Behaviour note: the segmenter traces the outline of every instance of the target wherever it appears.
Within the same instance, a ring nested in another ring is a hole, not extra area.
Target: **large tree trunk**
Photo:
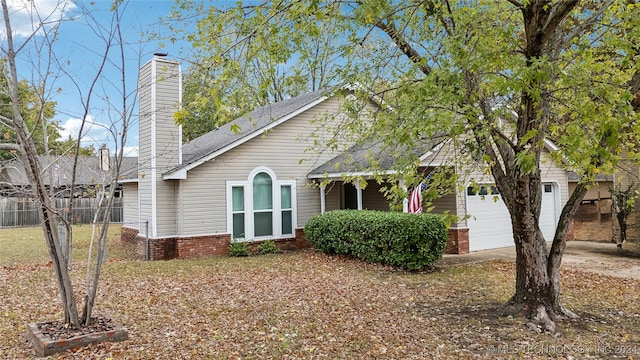
[[[556,328],[555,322],[561,318],[573,318],[578,317],[562,305],[560,297],[560,270],[563,256],[572,220],[587,190],[586,183],[579,183],[562,210],[552,244],[548,250],[546,241],[539,227],[539,216],[541,205],[542,183],[534,176],[524,176],[514,183],[514,191],[507,191],[505,201],[511,215],[512,225],[516,250],[516,288],[514,294],[504,307],[504,314],[522,314],[532,321],[529,324],[553,333]]]
[[[555,319],[553,291],[553,274],[548,273],[547,264],[549,254],[545,240],[539,226],[539,217],[541,205],[541,182],[538,174],[519,177],[516,181],[511,183],[512,189],[504,192],[504,199],[510,212],[515,245],[516,245],[516,286],[515,293],[505,307],[505,312],[510,314],[521,313],[538,325],[549,331],[555,331]]]

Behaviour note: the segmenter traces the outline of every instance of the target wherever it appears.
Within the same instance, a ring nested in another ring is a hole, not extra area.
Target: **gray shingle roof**
[[[73,157],[69,156],[51,156],[41,155],[37,157],[41,170],[47,170],[43,172],[43,178],[45,185],[62,186],[67,186],[71,184],[71,176],[73,169]],[[107,172],[100,170],[99,161],[98,156],[79,156],[76,174],[76,185],[93,185],[101,183],[106,179]],[[0,182],[5,182],[17,186],[24,186],[29,184],[24,167],[19,159],[12,159],[0,163]],[[121,173],[128,173],[137,172],[137,157],[123,157],[121,167]]]
[[[263,106],[214,130],[195,139],[189,143],[183,145],[182,152],[183,160],[182,164],[169,171],[169,173],[179,170],[244,138],[262,130],[273,122],[283,118],[329,94],[334,89],[321,89],[297,97]]]
[[[424,139],[414,143],[410,147],[400,144],[386,144],[381,140],[373,140],[360,144],[356,144],[344,153],[337,156],[331,160],[311,171],[308,175],[315,176],[330,174],[344,174],[370,171],[375,163],[378,170],[392,170],[398,159],[404,156],[412,156],[419,157],[425,154],[431,150],[437,145],[446,140],[446,137],[436,137],[438,138]]]

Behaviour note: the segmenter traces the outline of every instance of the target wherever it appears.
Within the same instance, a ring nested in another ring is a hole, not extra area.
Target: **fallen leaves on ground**
[[[532,332],[525,325],[524,319],[498,316],[499,307],[513,294],[514,264],[498,261],[436,269],[432,272],[408,273],[341,257],[332,257],[309,250],[300,252],[244,258],[222,258],[147,262],[131,260],[113,261],[105,264],[96,309],[129,329],[130,340],[120,343],[105,343],[76,350],[53,357],[63,359],[95,359],[116,358],[139,359],[418,359],[571,358],[575,359],[636,358],[640,357],[640,282],[568,270],[563,271],[563,298],[566,306],[581,315],[579,320],[561,322],[558,336]],[[58,294],[51,268],[37,266],[3,267],[0,271],[0,328],[10,330],[0,333],[0,354],[7,358],[32,358],[34,353],[24,340],[25,324],[60,319]],[[82,272],[74,270],[74,283],[81,284]]]

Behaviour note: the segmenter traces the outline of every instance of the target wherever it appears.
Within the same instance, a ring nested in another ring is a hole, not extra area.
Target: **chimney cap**
[[[157,52],[153,54],[155,55],[153,56],[161,57],[165,57],[169,54],[161,52]]]

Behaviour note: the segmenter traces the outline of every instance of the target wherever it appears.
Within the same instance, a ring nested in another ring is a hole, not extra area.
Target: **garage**
[[[467,187],[466,201],[467,205],[467,213],[471,216],[467,221],[469,232],[469,250],[474,251],[504,247],[514,246],[510,217],[507,209],[496,187],[488,184],[474,187]],[[542,203],[540,225],[546,240],[551,241],[554,234],[557,222],[557,211],[559,203],[559,192],[555,183],[543,183]]]

